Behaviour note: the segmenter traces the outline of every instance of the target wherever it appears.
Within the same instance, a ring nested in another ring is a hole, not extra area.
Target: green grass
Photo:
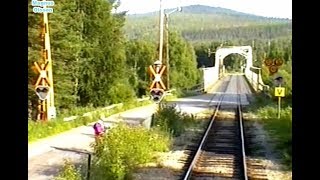
[[[46,122],[42,122],[29,120],[28,123],[28,143],[33,142],[42,138],[50,136],[81,126],[86,125],[97,120],[102,116],[107,117],[114,114],[125,111],[132,108],[141,106],[151,104],[151,101],[146,101],[136,102],[128,102],[123,104],[123,106],[118,107],[108,110],[103,110],[100,108],[95,109],[90,107],[84,108],[75,108],[75,110],[72,110],[73,114],[65,112],[65,113],[59,116],[54,120]],[[73,120],[69,121],[63,121],[64,117],[68,117],[71,115],[78,115],[79,117]],[[91,116],[87,116],[83,117],[82,115],[87,112],[92,112]]]
[[[76,116],[82,116],[84,113],[89,112],[96,110],[96,108],[92,107],[76,107],[74,108],[61,110],[56,113],[59,114],[59,117],[63,117]]]
[[[266,99],[260,96],[258,96],[253,104],[252,103],[249,109],[252,113],[257,114],[271,138],[273,139],[276,144],[276,148],[277,152],[280,152],[283,162],[286,167],[291,168],[292,166],[292,108],[290,102],[292,101],[283,102],[281,110],[281,116],[278,120],[278,109],[276,100]]]
[[[178,90],[173,91],[171,95],[165,96],[164,101],[169,101],[174,100],[178,98],[182,98],[186,97],[197,96],[202,94],[204,93],[197,92],[194,90],[195,91],[189,90],[190,91],[184,90],[176,89]]]

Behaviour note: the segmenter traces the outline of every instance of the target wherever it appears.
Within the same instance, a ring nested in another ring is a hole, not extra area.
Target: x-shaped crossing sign
[[[154,77],[153,81],[150,86],[149,88],[151,89],[154,88],[161,88],[161,89],[165,90],[166,88],[166,87],[161,78],[161,77],[165,70],[166,66],[162,65],[159,69],[157,73],[157,71],[151,64],[149,67],[149,71],[150,71],[152,76]],[[160,84],[160,87],[159,86]]]
[[[41,80],[45,80],[48,85],[50,86],[51,83],[50,83],[48,78],[47,77],[48,61],[46,64],[41,64],[41,66],[40,66],[35,62],[34,62],[36,70],[40,73],[40,74],[35,84],[36,87],[40,84]]]

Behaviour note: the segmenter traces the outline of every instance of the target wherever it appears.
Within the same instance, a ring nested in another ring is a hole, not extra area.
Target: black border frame
[[[316,135],[318,131],[316,123],[319,119],[317,113],[319,109],[316,104],[317,102],[317,77],[317,71],[319,71],[319,67],[315,64],[318,60],[317,56],[317,52],[319,52],[318,45],[312,43],[317,43],[315,37],[319,34],[317,26],[317,13],[311,14],[320,10],[312,9],[312,7],[319,7],[310,3],[299,1],[295,1],[293,4],[293,15],[292,19],[293,21],[292,54],[293,58],[292,67],[292,89],[293,93],[292,122],[292,171],[293,179],[317,179],[318,174],[319,170],[317,168],[318,164],[316,164],[318,156],[318,152],[316,152],[319,140]]]
[[[3,177],[10,177],[10,179],[28,179],[27,163],[28,155],[28,119],[27,100],[28,96],[27,93],[28,55],[28,2],[23,3],[19,1],[11,1],[7,6],[3,5],[3,17],[8,19],[9,23],[3,23],[2,29],[8,30],[10,34],[1,34],[10,41],[2,45],[9,49],[5,51],[9,53],[8,58],[3,58],[3,62],[5,61],[14,64],[3,66],[3,78],[9,79],[10,87],[14,87],[14,92],[10,92],[11,88],[5,88],[9,91],[3,96],[9,101],[2,105],[10,109],[2,113],[9,115],[1,120],[6,124],[1,126],[5,133],[3,136],[6,142],[10,142],[10,144],[5,143],[2,147],[6,152],[3,156],[9,160],[2,164],[5,166],[6,170],[3,170]],[[8,87],[5,83],[2,87]],[[5,69],[8,69],[9,73],[7,73]],[[6,9],[10,12],[5,12]],[[14,75],[13,78],[9,76]]]
[[[317,114],[317,106],[313,106],[313,102],[308,103],[307,99],[313,99],[316,95],[317,66],[311,65],[317,61],[317,45],[315,45],[313,50],[310,41],[316,42],[315,38],[319,32],[317,32],[317,14],[315,13],[308,17],[307,13],[317,12],[317,10],[311,10],[311,5],[305,2],[295,1],[293,4],[293,72],[293,132],[293,165],[292,170],[294,179],[315,179],[306,177],[308,175],[317,175],[317,170],[311,168],[311,161],[315,161],[317,157],[316,148],[305,149],[318,143],[316,134],[317,129],[312,130],[311,126],[317,128],[315,124],[319,118]],[[17,1],[13,1],[7,6],[2,7],[11,7],[11,12],[4,12],[5,8],[3,9],[5,20],[3,28],[11,33],[11,35],[4,34],[2,35],[10,39],[4,45],[9,53],[7,58],[3,58],[3,62],[14,63],[11,65],[3,66],[5,70],[14,67],[14,72],[5,73],[2,77],[10,79],[3,82],[3,89],[8,90],[7,95],[12,94],[11,89],[6,87],[14,87],[14,96],[12,95],[7,98],[8,102],[4,104],[11,112],[3,112],[9,116],[2,119],[2,123],[8,123],[8,126],[3,125],[3,129],[9,129],[3,134],[4,140],[3,148],[6,152],[2,155],[9,158],[5,165],[6,169],[12,171],[10,179],[26,179],[27,173],[27,146],[28,142],[27,137],[27,113],[27,59],[28,53],[27,44],[28,32],[27,34],[28,24],[28,4]],[[305,23],[308,19],[314,23],[308,25],[313,28],[305,30],[309,26]],[[306,138],[307,134],[312,141],[309,144]],[[11,146],[6,144],[12,141],[12,137],[14,142]],[[6,128],[11,126],[14,124],[14,129]],[[14,73],[14,78],[8,78]],[[7,170],[3,174],[9,174]],[[12,85],[7,85],[7,83],[12,83]],[[306,173],[311,170],[313,172]],[[307,113],[308,109],[311,112]],[[12,21],[12,14],[14,18]]]

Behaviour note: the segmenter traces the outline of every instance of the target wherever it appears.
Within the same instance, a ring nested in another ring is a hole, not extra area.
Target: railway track
[[[253,134],[249,133],[245,135],[242,111],[240,89],[239,77],[236,77],[237,85],[236,84],[237,92],[234,96],[237,100],[237,104],[227,105],[223,104],[224,95],[220,94],[219,102],[215,109],[207,128],[203,133],[196,136],[194,138],[189,144],[186,150],[187,158],[183,159],[185,166],[181,171],[176,172],[176,179],[181,179],[185,180],[190,179],[228,179],[251,180],[268,180],[265,170],[265,166],[255,159],[246,156],[246,148],[252,146],[255,142],[251,142],[250,138]],[[230,78],[225,88],[225,92],[231,80]]]
[[[223,96],[222,95],[209,124],[195,152],[193,157],[181,179],[210,179],[214,178],[233,179],[248,179],[247,174],[244,137],[241,106],[240,99],[240,95],[237,94],[237,105],[233,106],[226,106],[222,105]],[[228,116],[221,116],[219,112],[222,110],[228,111]]]

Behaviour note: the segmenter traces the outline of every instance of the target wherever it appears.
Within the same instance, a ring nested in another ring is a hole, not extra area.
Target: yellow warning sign
[[[285,88],[283,87],[276,87],[275,90],[275,96],[280,97],[284,97],[285,95]]]

